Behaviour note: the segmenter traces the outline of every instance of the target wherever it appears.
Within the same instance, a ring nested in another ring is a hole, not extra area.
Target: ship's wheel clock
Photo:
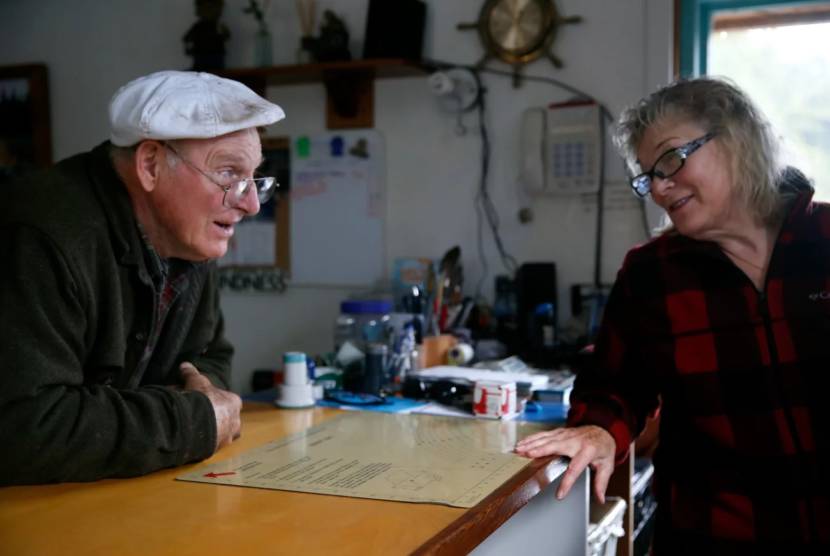
[[[461,23],[456,26],[460,30],[476,29],[485,49],[485,54],[477,65],[481,68],[490,58],[497,58],[513,66],[513,86],[518,87],[521,82],[521,69],[523,65],[535,60],[544,55],[559,69],[564,64],[551,50],[560,25],[580,22],[582,18],[578,16],[563,17],[556,8],[552,0],[485,0],[476,22]]]

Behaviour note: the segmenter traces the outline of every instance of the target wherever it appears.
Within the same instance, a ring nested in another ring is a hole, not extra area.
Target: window
[[[786,160],[801,169],[815,182],[817,199],[830,200],[830,106],[826,101],[830,94],[830,2],[683,0],[681,7],[680,67],[682,75],[699,75],[703,74],[727,76],[738,84],[757,102],[781,137]]]

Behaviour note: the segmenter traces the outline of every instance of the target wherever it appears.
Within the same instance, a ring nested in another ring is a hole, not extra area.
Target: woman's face
[[[735,216],[740,212],[743,217],[747,211],[741,211],[731,174],[729,159],[719,140],[716,136],[689,155],[681,169],[675,174],[667,178],[653,177],[651,187],[651,196],[655,203],[665,210],[678,232],[693,239],[715,240],[723,233],[729,231],[730,225],[744,220]],[[688,121],[669,119],[654,124],[647,129],[637,151],[639,164],[644,171],[651,169],[657,160],[667,151],[684,145],[705,135],[708,130]]]

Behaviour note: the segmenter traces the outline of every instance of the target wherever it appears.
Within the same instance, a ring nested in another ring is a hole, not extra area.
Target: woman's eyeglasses
[[[638,197],[642,198],[648,195],[651,189],[652,183],[655,176],[663,179],[668,178],[678,173],[683,167],[687,158],[712,138],[716,136],[716,133],[710,132],[703,136],[681,146],[666,151],[660,156],[650,170],[631,178],[630,184],[634,192]]]

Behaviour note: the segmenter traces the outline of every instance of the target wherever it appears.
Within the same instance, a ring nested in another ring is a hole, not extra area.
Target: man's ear
[[[140,143],[136,149],[134,161],[136,174],[142,187],[146,192],[150,192],[154,190],[158,182],[161,170],[161,165],[164,161],[163,145],[156,141],[148,140]]]

